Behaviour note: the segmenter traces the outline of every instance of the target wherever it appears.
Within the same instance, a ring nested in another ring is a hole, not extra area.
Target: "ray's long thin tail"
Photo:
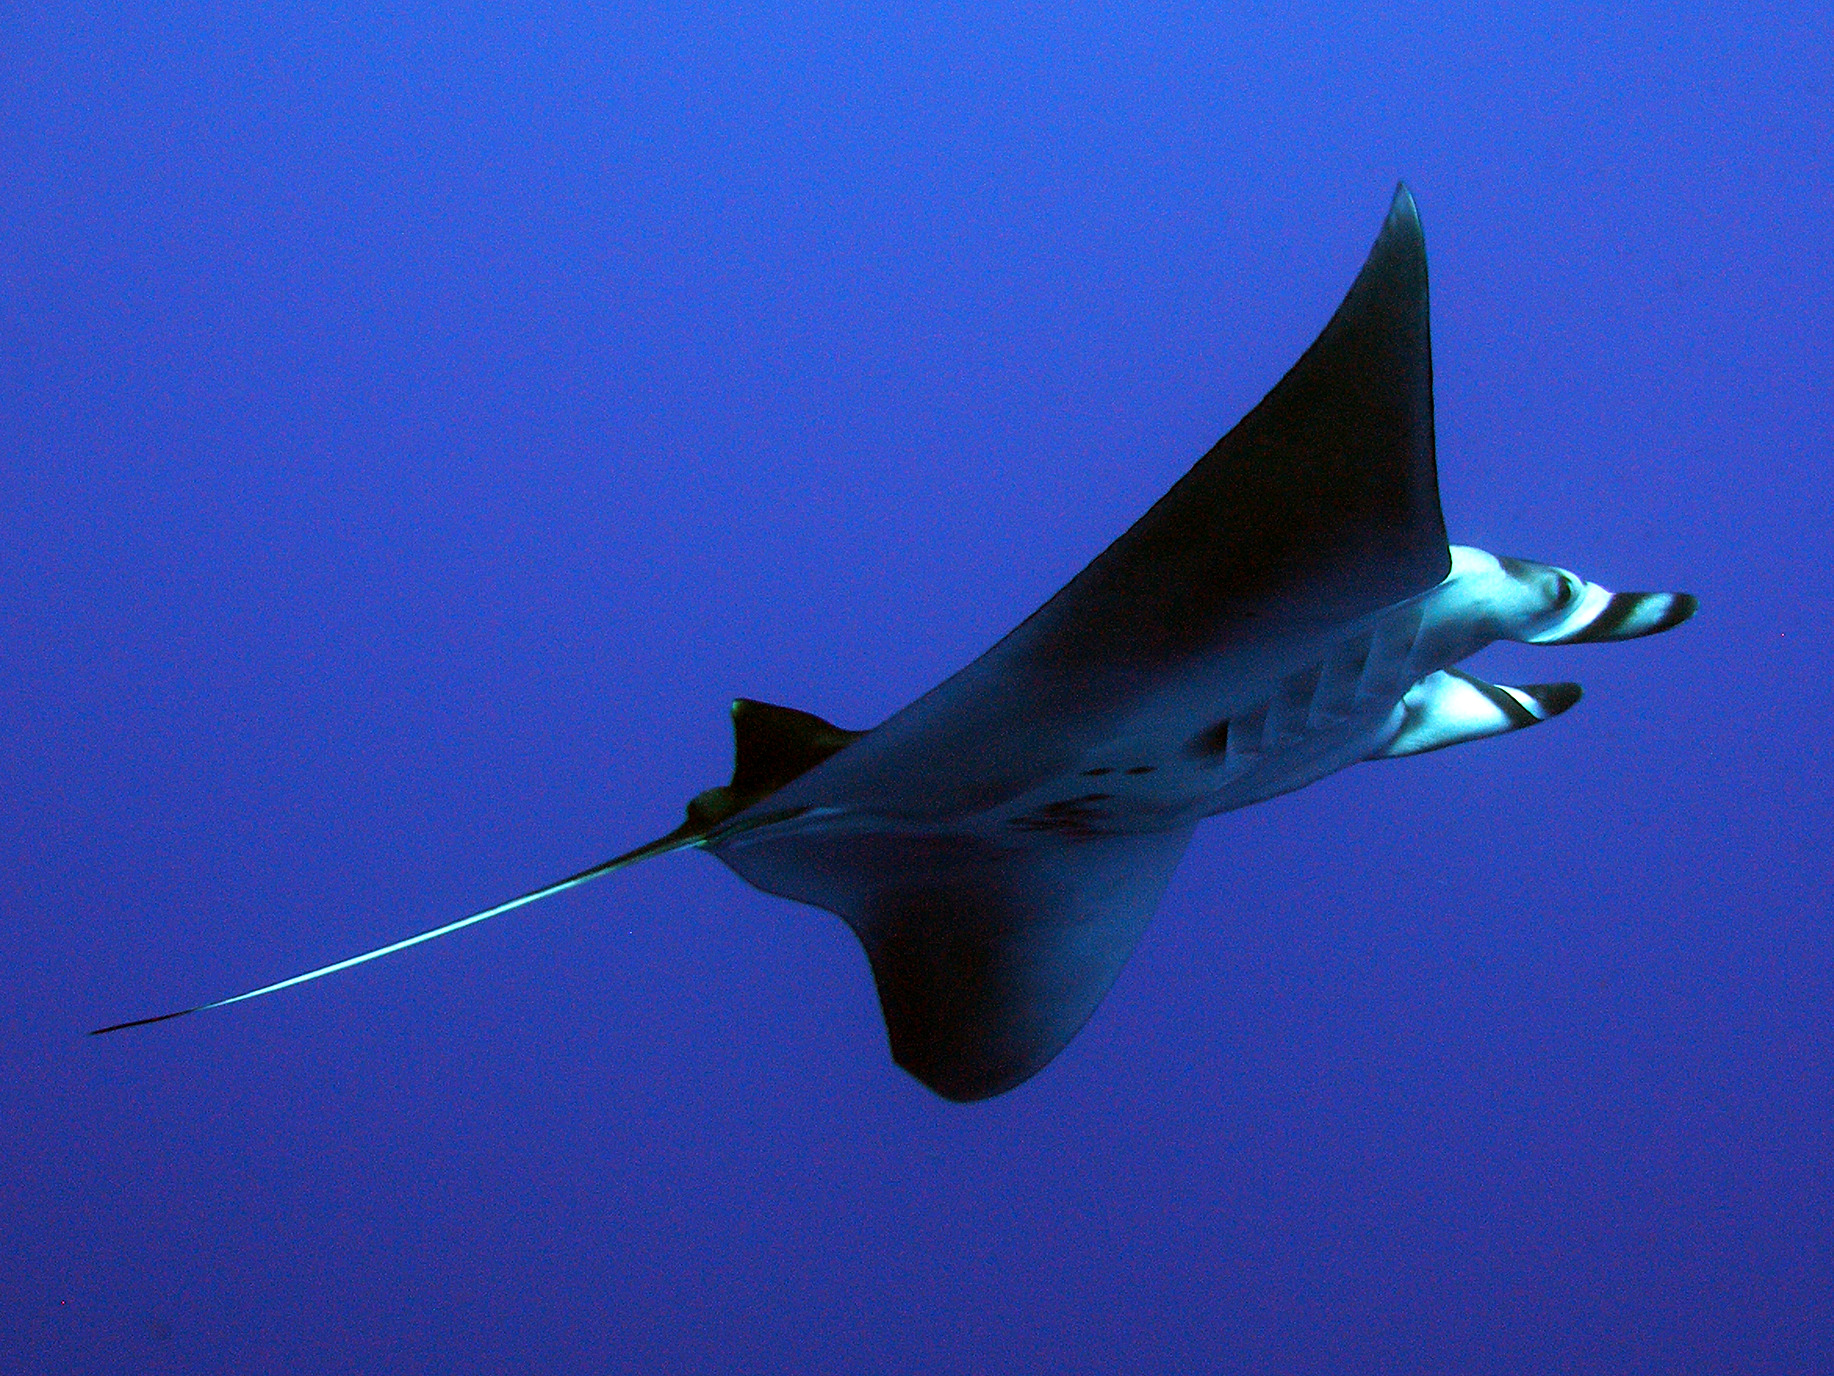
[[[450,934],[474,924],[572,889],[613,871],[650,857],[701,843],[708,828],[690,823],[659,839],[546,886],[458,920],[362,953],[262,987],[210,1002],[149,1017],[121,1022],[92,1030],[89,1035],[100,1035],[140,1026],[144,1026],[264,996],[338,972]]]

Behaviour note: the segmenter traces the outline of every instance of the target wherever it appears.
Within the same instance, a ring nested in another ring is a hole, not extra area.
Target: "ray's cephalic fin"
[[[1577,683],[1532,684],[1516,687],[1492,684],[1460,670],[1451,668],[1427,675],[1407,691],[1399,707],[1404,716],[1397,734],[1369,759],[1397,758],[1420,754],[1529,727],[1563,713],[1581,699],[1582,691]]]
[[[702,792],[689,805],[685,823],[663,837],[550,884],[452,922],[291,977],[212,1002],[92,1029],[91,1036],[157,1023],[279,992],[453,933],[502,914],[541,901],[648,858],[700,844],[720,824],[831,756],[862,733],[843,730],[811,714],[747,699],[737,699],[731,709],[735,740],[735,766],[731,784]]]

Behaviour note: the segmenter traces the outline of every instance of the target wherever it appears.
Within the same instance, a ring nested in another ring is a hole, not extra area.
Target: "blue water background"
[[[0,1369],[9,1372],[1805,1373],[1834,1371],[1834,940],[1829,937],[1834,292],[1834,25],[1825,6],[1735,3],[1645,7],[1209,6],[29,5],[0,16]],[[1490,652],[1474,667],[1503,681],[1582,680],[1582,706],[1535,732],[1346,775],[1203,828],[1135,958],[1084,1035],[1036,1081],[990,1104],[944,1104],[890,1064],[864,957],[835,918],[756,894],[704,857],[675,855],[452,939],[276,998],[106,1040],[82,1029],[232,992],[464,914],[663,832],[730,764],[726,702],[743,693],[866,727],[975,656],[1118,534],[1280,376],[1335,308],[1403,176],[1418,194],[1431,250],[1441,480],[1453,539],[1568,566],[1611,586],[1697,592],[1696,622],[1634,645]]]

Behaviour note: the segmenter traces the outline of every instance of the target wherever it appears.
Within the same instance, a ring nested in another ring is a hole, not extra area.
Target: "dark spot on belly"
[[[1129,775],[1143,775],[1155,772],[1156,766],[1146,765],[1129,767],[1125,772]]]
[[[1188,755],[1199,758],[1213,758],[1227,752],[1230,722],[1226,718],[1199,732],[1188,741],[1185,748]]]
[[[1098,767],[1083,771],[1084,775],[1090,777],[1104,776],[1113,772],[1112,768],[1106,767]]]
[[[1009,819],[1007,825],[1014,830],[1029,832],[1046,832],[1073,838],[1086,838],[1107,834],[1107,829],[1102,824],[1106,816],[1098,805],[1109,800],[1111,795],[1096,793],[1043,805],[1031,813]]]

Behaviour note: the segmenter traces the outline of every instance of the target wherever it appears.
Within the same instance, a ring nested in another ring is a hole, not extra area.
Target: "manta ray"
[[[762,891],[834,912],[857,934],[871,965],[895,1062],[948,1100],[975,1101],[1011,1090],[1047,1066],[1091,1017],[1137,943],[1199,822],[1295,790],[1355,763],[1404,757],[1530,727],[1567,711],[1582,695],[1577,683],[1492,685],[1455,666],[1497,639],[1552,646],[1628,639],[1671,629],[1698,609],[1687,593],[1614,593],[1562,568],[1447,544],[1436,477],[1426,250],[1415,203],[1403,184],[1358,277],[1320,335],[1274,389],[1137,521],[1038,610],[976,660],[869,731],[844,730],[810,713],[742,698],[732,704],[736,762],[729,782],[696,795],[682,824],[665,836],[525,895],[401,941],[230,998],[102,1029],[105,1033],[260,997],[431,940],[672,850],[701,849]]]

